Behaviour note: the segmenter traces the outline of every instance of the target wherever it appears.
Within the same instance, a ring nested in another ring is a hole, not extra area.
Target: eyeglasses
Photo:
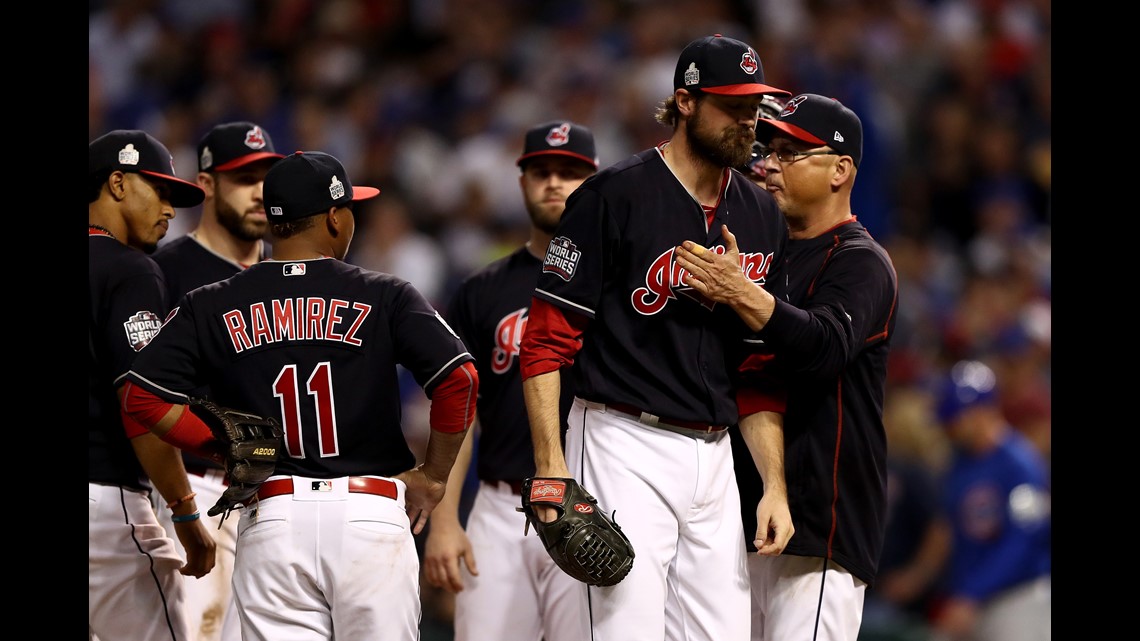
[[[782,149],[778,150],[768,149],[762,149],[757,156],[759,160],[764,161],[774,154],[777,160],[783,164],[790,164],[796,162],[802,157],[820,155],[844,155],[834,150],[807,152],[802,152],[789,149]]]

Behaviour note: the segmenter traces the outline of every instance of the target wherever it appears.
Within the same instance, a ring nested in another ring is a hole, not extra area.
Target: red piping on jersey
[[[115,237],[112,233],[105,229],[101,227],[97,227],[93,225],[89,225],[89,236],[105,236],[114,239]]]
[[[837,505],[839,497],[838,480],[839,455],[842,436],[843,423],[842,398],[842,377],[838,377],[837,382],[836,401],[837,411],[837,428],[834,451],[832,485],[833,495],[831,510],[831,526],[828,537],[826,549],[826,558],[832,560],[832,547],[838,521],[837,512]]]
[[[882,331],[871,336],[865,340],[865,344],[885,339],[889,334],[890,322],[897,309],[898,291],[897,285],[894,289],[890,311],[883,327]],[[809,286],[807,296],[813,295],[817,277],[823,272],[833,253],[840,246],[840,237],[837,235],[833,237],[833,246],[828,250],[827,255]],[[846,224],[855,220],[853,215],[851,220],[845,221],[832,228],[833,229]],[[897,272],[891,264],[892,273],[895,275],[894,282],[897,283]]]
[[[897,308],[898,290],[897,283],[898,281],[897,272],[891,264],[892,273],[895,277],[894,281],[896,284],[889,314],[882,331],[877,334],[871,336],[864,342],[869,343],[874,341],[886,338],[889,334],[890,321],[894,314]]]
[[[809,286],[807,294],[809,297],[813,295],[817,279],[827,266],[833,253],[840,245],[840,238],[838,234],[833,237],[833,245],[828,251],[826,256],[816,274],[813,278]]]

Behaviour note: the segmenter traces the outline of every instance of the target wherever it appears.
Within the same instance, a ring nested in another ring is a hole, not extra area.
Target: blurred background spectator
[[[1051,483],[1049,467],[1038,447],[1005,418],[999,401],[996,373],[980,360],[964,360],[954,364],[938,388],[937,415],[953,445],[954,454],[943,484],[943,504],[953,538],[940,599],[932,615],[937,641],[1048,641],[1051,637]]]
[[[144,128],[169,145],[181,176],[193,177],[195,143],[212,125],[224,120],[254,120],[272,131],[279,151],[320,150],[338,156],[352,176],[383,191],[364,217],[349,260],[407,278],[438,304],[463,277],[524,241],[528,220],[517,199],[517,180],[498,169],[512,162],[529,123],[566,117],[593,129],[603,167],[668,137],[652,117],[655,104],[670,94],[675,55],[692,38],[717,32],[747,41],[759,52],[768,83],[796,94],[807,91],[834,96],[859,113],[865,125],[865,154],[852,204],[861,222],[891,253],[900,279],[900,307],[888,382],[888,403],[918,403],[958,359],[982,359],[994,369],[1002,415],[1051,461],[1051,2],[1045,0],[197,0],[89,0],[89,140],[115,128]],[[436,608],[425,590],[424,640],[448,639],[447,604]],[[425,399],[408,395],[408,430],[423,430]],[[163,243],[195,227],[198,210],[181,210]],[[892,435],[890,448],[907,437]]]

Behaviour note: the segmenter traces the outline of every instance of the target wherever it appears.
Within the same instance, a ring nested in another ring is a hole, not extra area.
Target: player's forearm
[[[746,285],[741,286],[728,301],[729,305],[752,331],[758,331],[766,325],[772,316],[775,306],[775,298],[764,288],[750,281],[746,281]]]
[[[559,369],[524,379],[523,390],[530,426],[536,466],[535,476],[562,477],[570,476],[561,442],[561,430],[560,405],[561,384]]]
[[[762,411],[740,417],[740,430],[763,482],[765,495],[773,494],[783,496],[787,494],[784,469],[783,415],[773,412]]]
[[[459,519],[459,506],[462,493],[472,456],[474,436],[474,429],[469,429],[456,456],[448,476],[446,493],[433,512],[432,517],[435,522],[445,521],[453,521],[458,525]]]
[[[439,482],[450,482],[449,477],[459,452],[463,445],[468,430],[457,432],[442,432],[435,430],[431,430],[423,464],[421,469],[429,479]]]
[[[156,489],[168,504],[190,495],[192,491],[185,469],[181,453],[176,447],[164,442],[152,433],[146,433],[131,439],[131,444],[142,467]],[[189,514],[197,511],[196,501],[192,498],[174,505],[172,510],[175,515]]]

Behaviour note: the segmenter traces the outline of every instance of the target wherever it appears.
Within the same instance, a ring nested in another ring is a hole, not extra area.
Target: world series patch
[[[136,352],[146,346],[161,329],[163,322],[156,314],[150,311],[143,310],[135,313],[124,324],[124,328],[129,343]]]
[[[548,247],[543,263],[543,272],[552,273],[569,282],[573,276],[582,253],[577,249],[575,244],[567,237],[561,236],[552,239]]]

